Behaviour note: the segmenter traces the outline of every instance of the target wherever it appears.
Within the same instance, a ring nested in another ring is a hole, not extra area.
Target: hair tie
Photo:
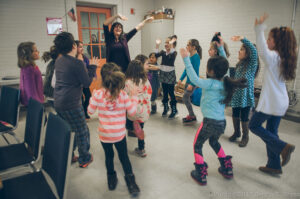
[[[278,29],[281,31],[286,31],[287,27],[282,26]]]

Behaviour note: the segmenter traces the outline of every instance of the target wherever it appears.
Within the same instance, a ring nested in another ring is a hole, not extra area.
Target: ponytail
[[[234,93],[236,88],[243,88],[247,87],[247,79],[243,78],[239,79],[233,79],[227,76],[225,76],[224,79],[225,97],[225,99],[221,102],[224,104],[228,104],[231,100],[232,97]]]
[[[191,39],[189,42],[191,46],[194,46],[200,58],[201,60],[202,58],[202,49],[200,45],[198,40],[196,39]]]
[[[285,80],[292,80],[296,78],[297,58],[297,45],[296,38],[294,32],[291,28],[287,27],[276,27],[270,30],[270,32],[274,40],[275,45],[274,50],[278,52],[281,59],[280,70],[280,74],[284,79]]]
[[[112,101],[113,100],[117,99],[120,93],[121,89],[123,89],[125,85],[125,76],[123,72],[122,74],[120,67],[113,63],[107,63],[105,64],[104,64],[101,70],[101,75],[103,83],[103,87],[109,91],[111,96],[110,96]]]
[[[51,46],[50,49],[50,51],[44,52],[42,56],[42,59],[45,61],[43,62],[48,62],[50,59],[55,60],[56,60],[59,54],[55,46]]]

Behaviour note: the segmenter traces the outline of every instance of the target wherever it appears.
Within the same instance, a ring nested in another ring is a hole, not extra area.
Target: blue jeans
[[[282,116],[276,116],[265,114],[261,112],[257,112],[255,111],[249,123],[249,128],[253,133],[261,138],[266,144],[267,153],[268,161],[266,166],[269,168],[276,169],[281,169],[280,158],[280,154],[283,149],[287,143],[279,139],[278,132],[278,128],[280,123],[281,117]],[[262,125],[266,120],[267,122],[266,129],[262,127]]]

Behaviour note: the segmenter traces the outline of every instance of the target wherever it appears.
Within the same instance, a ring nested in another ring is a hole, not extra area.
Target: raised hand
[[[151,17],[147,17],[144,21],[146,22],[144,23],[151,23],[154,19],[154,17],[152,15]]]
[[[174,38],[170,40],[169,43],[169,44],[173,44],[177,39],[178,38]]]
[[[95,65],[98,66],[100,62],[100,59],[96,57],[92,57],[90,60],[89,64],[91,65]]]
[[[263,13],[265,14],[258,19],[256,17],[255,22],[255,26],[260,24],[264,23],[264,22],[268,17],[269,15],[267,13]]]
[[[245,38],[244,37],[244,36],[232,36],[231,39],[233,41],[240,41]]]
[[[162,39],[156,39],[156,45],[160,45],[162,41],[160,40]]]
[[[123,21],[127,21],[129,19],[127,17],[120,14],[118,14],[118,17]]]
[[[224,41],[222,37],[220,36],[218,36],[219,40],[219,42],[216,42],[218,47],[223,46],[224,46]]]
[[[180,53],[182,57],[183,58],[190,56],[189,55],[188,51],[184,48],[182,48],[180,49]]]

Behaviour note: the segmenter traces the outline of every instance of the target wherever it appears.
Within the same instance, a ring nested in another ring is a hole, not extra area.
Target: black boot
[[[238,118],[232,117],[233,122],[234,132],[232,136],[230,138],[229,136],[229,141],[233,142],[237,140],[236,139],[240,137],[241,136],[240,127],[240,119]]]
[[[115,174],[107,174],[108,186],[109,190],[115,190],[118,181],[116,172],[113,173]]]
[[[128,189],[129,193],[134,196],[136,196],[140,191],[139,187],[138,186],[135,181],[135,177],[134,174],[127,174],[126,176],[125,174],[125,178],[124,176]]]
[[[204,161],[204,164],[198,164],[194,163],[195,167],[195,170],[191,171],[191,176],[198,184],[202,185],[206,185],[207,183],[206,177],[207,175],[207,169],[208,167],[206,163]]]
[[[231,160],[232,156],[227,156],[224,158],[218,158],[221,166],[220,166],[218,170],[221,175],[227,179],[229,179],[233,178],[232,164]]]
[[[166,117],[169,110],[169,108],[168,103],[163,103],[164,109],[162,115],[162,117]]]
[[[150,114],[155,114],[157,111],[157,105],[155,104],[153,105],[151,105],[151,110]]]
[[[176,106],[176,103],[172,103],[171,106],[171,113],[168,118],[169,119],[174,119],[175,117],[178,113]]]
[[[242,122],[242,131],[243,133],[241,142],[239,144],[240,147],[245,147],[247,144],[249,140],[249,135],[248,122]]]

